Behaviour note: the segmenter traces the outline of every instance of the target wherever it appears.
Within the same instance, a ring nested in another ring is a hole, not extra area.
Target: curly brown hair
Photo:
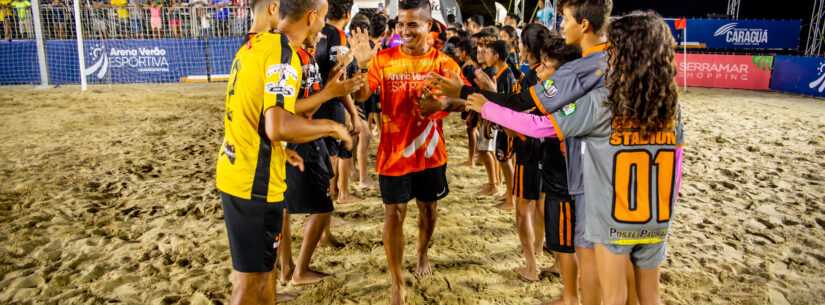
[[[678,93],[675,81],[676,71],[675,60],[675,41],[668,27],[661,16],[653,12],[634,12],[612,21],[608,29],[608,69],[606,77],[606,85],[609,90],[609,106],[613,115],[613,130],[637,130],[643,135],[671,127],[676,115]]]

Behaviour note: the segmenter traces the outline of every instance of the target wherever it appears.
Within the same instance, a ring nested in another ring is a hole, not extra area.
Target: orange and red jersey
[[[381,50],[372,60],[369,67],[368,78],[370,88],[374,93],[380,86],[380,100],[382,112],[382,132],[377,154],[377,170],[380,175],[391,176],[399,176],[441,166],[447,163],[447,157],[441,120],[443,113],[425,118],[421,117],[417,104],[428,81],[428,76],[431,72],[447,76],[449,71],[458,76],[462,70],[452,58],[432,47],[426,54],[415,56],[403,53],[400,47]]]

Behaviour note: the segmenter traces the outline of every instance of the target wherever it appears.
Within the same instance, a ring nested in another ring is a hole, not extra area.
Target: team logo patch
[[[574,103],[570,103],[562,108],[561,111],[561,112],[564,116],[568,116],[573,114],[576,110],[576,104]]]
[[[595,71],[595,75],[598,77],[600,77],[604,75],[604,71],[602,69],[598,69]]]
[[[558,89],[557,88],[554,84],[554,80],[545,80],[542,85],[544,89],[543,95],[547,98],[551,98],[555,97],[558,93]]]
[[[269,82],[265,84],[265,92],[270,94],[286,96],[294,96],[295,92],[295,88],[284,84],[278,84]]]
[[[236,156],[234,146],[228,143],[224,143],[223,152],[227,157],[231,164],[234,164]]]

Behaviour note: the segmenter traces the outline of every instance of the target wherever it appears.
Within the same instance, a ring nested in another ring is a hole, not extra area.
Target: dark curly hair
[[[636,129],[643,135],[671,127],[676,115],[678,94],[675,79],[676,74],[675,57],[675,41],[668,27],[660,15],[650,11],[634,12],[612,21],[608,29],[608,69],[606,77],[606,85],[609,90],[608,102],[613,116],[613,128],[618,131]]]

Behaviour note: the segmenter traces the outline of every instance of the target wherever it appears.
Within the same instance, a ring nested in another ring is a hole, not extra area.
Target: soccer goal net
[[[34,3],[29,0],[12,0],[10,7],[0,4],[0,13],[3,39],[0,43],[0,85],[17,84],[78,84],[84,79],[87,84],[193,82],[221,81],[227,78],[234,53],[240,45],[251,21],[251,13],[247,0],[81,0],[77,3],[71,0],[44,0]]]

